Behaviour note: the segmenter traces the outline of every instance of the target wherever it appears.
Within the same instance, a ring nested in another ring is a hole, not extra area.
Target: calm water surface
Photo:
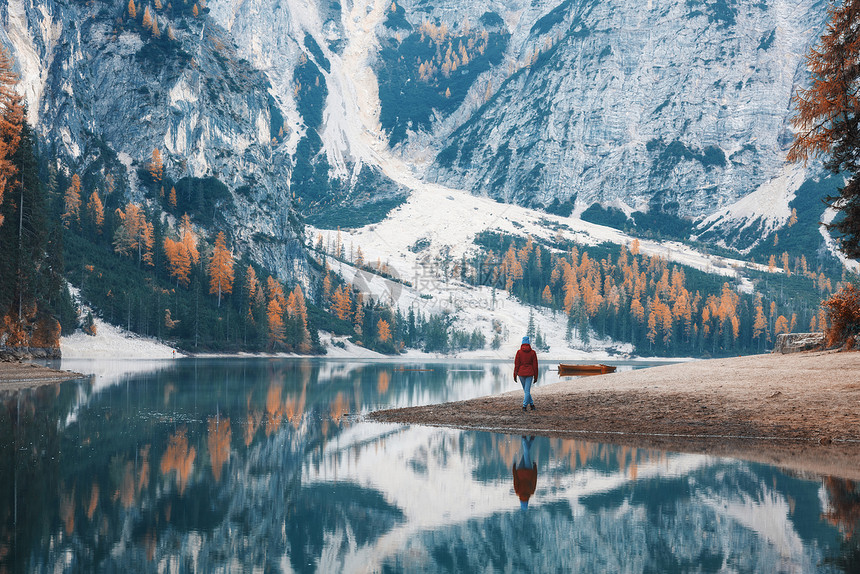
[[[125,372],[129,363],[67,362],[62,367],[96,374],[88,379],[0,397],[0,572],[112,571],[137,572],[447,572],[835,572],[856,570],[860,553],[860,491],[848,480],[794,473],[739,460],[613,446],[585,440],[548,439],[363,422],[360,414],[379,408],[457,400],[515,389],[507,363],[425,364],[291,360],[193,360],[135,365],[136,373]]]

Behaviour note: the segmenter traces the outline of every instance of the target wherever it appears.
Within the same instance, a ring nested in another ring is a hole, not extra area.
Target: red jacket
[[[514,489],[520,500],[526,502],[529,500],[530,496],[534,494],[536,489],[537,471],[537,466],[534,462],[532,468],[517,468],[515,464],[512,470],[513,474]]]
[[[514,377],[520,376],[525,377],[535,377],[537,380],[538,368],[538,360],[535,351],[531,348],[529,344],[523,344],[516,354],[515,358]]]

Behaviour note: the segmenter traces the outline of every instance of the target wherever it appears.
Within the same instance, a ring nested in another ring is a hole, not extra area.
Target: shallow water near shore
[[[578,439],[554,439],[368,422],[362,415],[373,410],[467,399],[516,389],[507,362],[401,362],[256,359],[190,359],[144,363],[68,361],[62,367],[94,375],[82,380],[2,395],[0,414],[0,566],[11,572],[55,571],[402,572],[618,572],[674,571],[719,572],[837,572],[855,569],[860,552],[860,492],[851,481],[786,471],[775,467],[733,459],[623,447]],[[551,384],[558,377],[545,367],[541,384]]]

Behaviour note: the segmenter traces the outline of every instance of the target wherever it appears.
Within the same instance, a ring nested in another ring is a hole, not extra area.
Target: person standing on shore
[[[538,361],[536,353],[530,346],[530,340],[528,336],[524,336],[521,347],[515,355],[514,378],[516,382],[518,377],[524,391],[524,397],[521,410],[526,411],[529,407],[535,411],[535,406],[530,391],[532,384],[537,384],[538,374]]]

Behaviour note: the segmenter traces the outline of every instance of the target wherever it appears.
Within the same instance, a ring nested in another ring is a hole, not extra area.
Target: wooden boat
[[[560,376],[574,376],[595,375],[611,373],[615,372],[617,366],[603,365],[605,364],[587,365],[565,364],[558,364],[558,371]]]

